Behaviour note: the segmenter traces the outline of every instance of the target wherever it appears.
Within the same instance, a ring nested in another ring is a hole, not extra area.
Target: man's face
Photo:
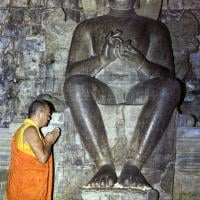
[[[133,8],[134,5],[136,0],[108,0],[109,3],[112,8],[114,7],[115,9],[115,7],[120,8],[120,7],[125,9],[129,8]]]
[[[43,127],[48,125],[48,124],[51,119],[51,114],[50,110],[48,106],[47,106],[43,108],[42,108],[40,112],[41,112],[40,118],[41,122],[41,126]]]

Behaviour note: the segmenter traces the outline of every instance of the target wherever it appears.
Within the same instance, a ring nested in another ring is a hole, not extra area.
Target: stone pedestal
[[[159,196],[158,192],[155,190],[151,190],[145,191],[137,189],[82,189],[82,200],[158,200]]]
[[[180,127],[177,132],[176,158],[175,170],[174,191],[174,195],[175,199],[181,198],[179,197],[183,195],[184,199],[190,199],[199,200],[200,198],[200,144],[200,127]]]

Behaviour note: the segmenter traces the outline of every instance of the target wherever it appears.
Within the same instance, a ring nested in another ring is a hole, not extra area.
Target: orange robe
[[[11,159],[9,171],[8,175],[7,190],[7,200],[51,200],[52,191],[53,169],[52,154],[49,159],[45,164],[41,164],[34,156],[30,155],[19,150],[16,146],[16,135],[14,135],[12,139],[11,146]]]

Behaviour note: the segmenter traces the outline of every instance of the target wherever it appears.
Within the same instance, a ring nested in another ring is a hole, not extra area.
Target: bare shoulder
[[[159,38],[159,36],[161,37],[165,37],[170,35],[169,31],[166,25],[160,21],[158,20],[148,19],[147,22],[149,23],[146,23],[148,31],[152,33],[153,35],[157,35]]]
[[[85,33],[92,32],[95,28],[96,30],[96,27],[102,26],[103,23],[104,25],[104,21],[107,21],[109,16],[105,15],[103,16],[96,17],[88,19],[87,19],[83,21],[78,24],[75,30],[76,33],[82,33],[80,34]]]
[[[29,142],[31,140],[40,140],[40,138],[38,134],[37,129],[33,126],[29,126],[31,127],[26,128],[24,132],[24,138],[26,142]]]
[[[32,134],[37,133],[37,129],[33,126],[29,126],[31,127],[26,128],[24,132],[25,134],[29,134],[34,133]]]
[[[88,32],[91,25],[90,24],[92,20],[88,19],[90,20],[85,20],[81,22],[76,26],[75,33],[84,33],[86,30]]]

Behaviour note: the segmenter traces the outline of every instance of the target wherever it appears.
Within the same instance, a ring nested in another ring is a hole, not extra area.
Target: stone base
[[[82,191],[82,199],[85,200],[158,200],[159,198],[159,193],[155,190],[149,190],[145,191],[138,189],[98,189],[87,189],[83,188]]]
[[[175,167],[174,188],[174,199],[178,199],[182,196],[185,196],[185,199],[189,199],[198,200],[200,199],[200,149],[199,145],[200,143],[200,127],[180,127],[177,132],[176,145],[176,160]]]

